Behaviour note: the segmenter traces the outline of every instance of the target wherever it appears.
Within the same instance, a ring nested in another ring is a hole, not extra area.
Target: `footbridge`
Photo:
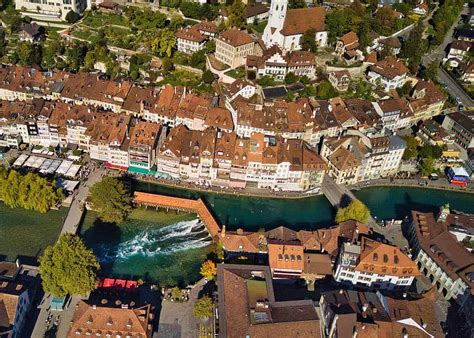
[[[219,235],[221,229],[217,222],[207,207],[202,199],[195,200],[189,199],[179,198],[162,195],[139,192],[134,192],[133,204],[137,206],[152,207],[159,209],[174,210],[183,211],[191,213],[196,213],[207,228],[208,231],[213,238]]]

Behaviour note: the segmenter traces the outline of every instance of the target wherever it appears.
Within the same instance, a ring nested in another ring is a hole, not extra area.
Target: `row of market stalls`
[[[21,154],[15,161],[13,164],[14,167],[21,168],[21,167],[38,170],[41,173],[46,175],[51,174],[55,174],[71,178],[75,178],[81,169],[81,165],[77,164],[70,160],[52,159],[34,155]]]

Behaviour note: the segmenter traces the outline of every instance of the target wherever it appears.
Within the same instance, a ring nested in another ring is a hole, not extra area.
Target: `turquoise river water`
[[[120,277],[143,278],[151,279],[163,285],[186,284],[198,279],[199,265],[206,256],[210,239],[202,225],[197,222],[196,215],[170,212],[136,209],[125,223],[114,226],[102,224],[92,212],[87,213],[81,228],[81,235],[88,246],[92,248],[101,263],[103,274]],[[211,210],[220,224],[225,224],[228,229],[236,229],[240,227],[248,230],[269,229],[282,225],[296,230],[303,229],[314,229],[333,225],[334,210],[324,196],[316,196],[299,199],[290,199],[260,198],[192,191],[167,187],[143,182],[135,182],[133,187],[135,190],[187,198],[202,198]],[[19,209],[12,209],[0,204],[0,258],[14,259],[18,255],[38,257],[47,245],[54,243],[57,237],[67,209],[40,214]],[[443,203],[450,203],[452,209],[474,214],[474,194],[421,188],[373,187],[354,192],[356,196],[364,202],[378,219],[401,219],[409,215],[411,209],[434,211]]]

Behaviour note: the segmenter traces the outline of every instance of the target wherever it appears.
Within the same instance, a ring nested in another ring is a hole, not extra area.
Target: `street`
[[[424,56],[422,59],[422,63],[426,68],[431,62],[436,61],[440,63],[445,56],[445,51],[448,45],[453,39],[453,35],[454,31],[458,25],[461,17],[468,14],[468,7],[464,7],[458,18],[455,21],[447,33],[442,43],[432,51]],[[464,90],[440,65],[438,75],[438,81],[442,84],[446,86],[448,91],[451,95],[460,99],[464,106],[469,107],[474,106],[474,101],[470,97]]]
[[[80,297],[73,296],[68,308],[63,311],[51,311],[50,306],[51,294],[45,294],[39,306],[40,310],[37,321],[32,334],[33,337],[43,337],[46,331],[51,329],[53,323],[57,322],[57,328],[56,337],[66,337],[69,329],[69,324],[72,318],[75,309],[75,305],[80,298]],[[105,170],[101,168],[95,168],[90,174],[80,185],[78,189],[74,194],[72,202],[60,233],[61,234],[69,233],[76,234],[84,212],[85,208],[84,204],[89,192],[89,188],[97,182],[100,181],[105,172]]]

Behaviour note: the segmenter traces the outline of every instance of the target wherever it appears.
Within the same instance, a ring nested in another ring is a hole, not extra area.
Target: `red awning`
[[[125,288],[126,282],[126,280],[124,280],[116,279],[115,282],[115,286],[118,288]]]
[[[113,279],[107,278],[103,280],[103,282],[102,287],[106,288],[113,287],[114,285],[115,280]]]
[[[137,288],[138,283],[136,282],[138,281],[127,281],[126,286],[127,289],[133,289]]]
[[[128,169],[129,168],[125,166],[121,166],[113,164],[109,162],[105,162],[104,165],[104,166],[108,168],[122,170],[127,171]]]

